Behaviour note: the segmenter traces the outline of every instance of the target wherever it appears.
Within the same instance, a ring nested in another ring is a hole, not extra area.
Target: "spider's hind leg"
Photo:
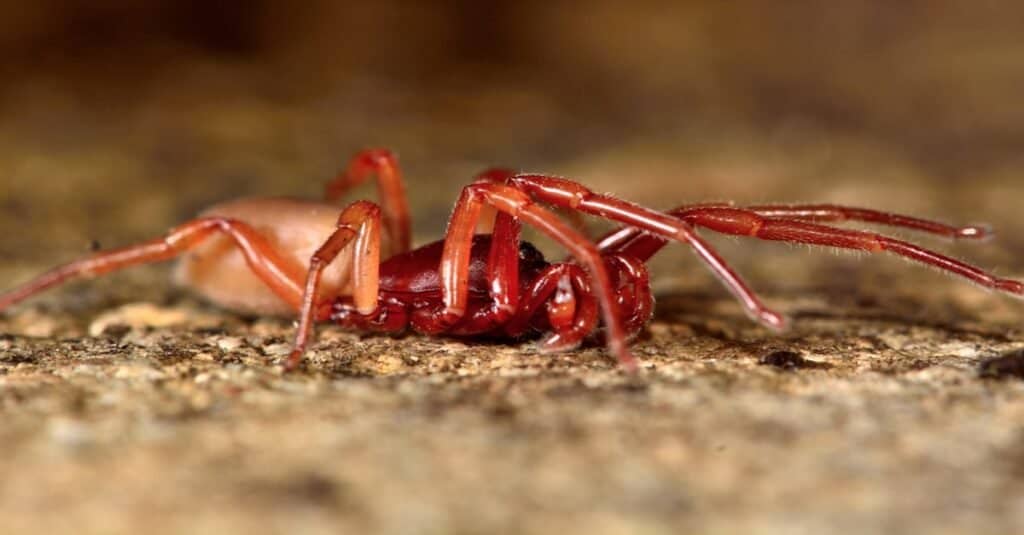
[[[244,222],[222,217],[206,217],[190,221],[176,227],[163,237],[121,248],[103,251],[92,256],[57,267],[5,293],[0,295],[0,311],[51,288],[76,279],[94,277],[133,266],[170,260],[188,251],[216,234],[226,235],[243,255],[249,268],[279,297],[294,308],[298,309],[302,295],[302,268],[288,261],[278,253],[265,237]]]

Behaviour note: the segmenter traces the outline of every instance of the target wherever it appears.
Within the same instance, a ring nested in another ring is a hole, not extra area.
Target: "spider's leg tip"
[[[632,354],[626,344],[622,343],[611,343],[609,348],[611,353],[616,356],[617,359],[621,368],[628,373],[635,374],[638,370],[638,363],[636,359]]]
[[[986,224],[974,224],[957,229],[955,237],[958,239],[965,239],[986,240],[990,239],[994,236],[994,232],[991,226]]]
[[[619,363],[622,369],[629,374],[634,375],[638,373],[639,369],[638,361],[628,352],[624,354],[619,356]]]
[[[299,349],[294,349],[289,355],[282,365],[283,371],[286,373],[293,371],[298,367],[302,360],[303,351]]]
[[[785,331],[789,325],[789,319],[784,315],[771,310],[763,310],[758,313],[757,320],[762,324],[773,331],[778,332]]]
[[[1020,298],[1024,298],[1024,282],[1011,279],[1004,279],[997,281],[996,288],[1001,291],[1011,294],[1016,297]]]

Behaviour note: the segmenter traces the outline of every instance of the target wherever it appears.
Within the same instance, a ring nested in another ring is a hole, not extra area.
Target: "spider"
[[[1024,297],[1024,285],[913,244],[876,233],[839,228],[822,224],[855,221],[905,228],[954,239],[984,239],[992,234],[985,226],[955,226],[898,214],[829,204],[737,206],[727,203],[684,205],[663,213],[595,192],[567,178],[497,169],[486,170],[461,191],[443,239],[412,250],[409,210],[397,158],[387,149],[371,149],[358,152],[339,176],[327,184],[324,202],[281,198],[247,198],[216,205],[159,238],[118,249],[109,250],[57,267],[0,296],[0,311],[70,279],[96,276],[131,266],[183,257],[176,270],[177,280],[219,306],[244,313],[284,315],[299,314],[293,349],[283,364],[287,371],[300,364],[315,322],[327,321],[362,330],[396,332],[409,328],[428,335],[525,337],[550,332],[540,347],[551,352],[576,347],[602,324],[607,348],[628,371],[637,368],[628,343],[651,318],[654,303],[645,262],[671,241],[685,243],[739,300],[748,315],[773,331],[785,328],[785,317],[765,305],[695,229],[700,228],[726,234],[879,253],[888,252],[959,276],[984,287]],[[623,226],[593,242],[544,205],[606,218]],[[570,251],[571,261],[549,262],[519,235],[523,223],[531,225]],[[381,203],[360,200],[341,208],[338,198],[373,176],[376,180]],[[491,233],[476,233],[480,223],[492,223]]]

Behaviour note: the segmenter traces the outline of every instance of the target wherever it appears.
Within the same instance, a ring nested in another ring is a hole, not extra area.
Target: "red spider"
[[[596,329],[600,309],[609,350],[627,370],[636,366],[626,343],[651,318],[653,303],[645,262],[672,239],[688,245],[738,299],[751,317],[773,330],[785,327],[784,317],[765,306],[694,229],[700,227],[722,233],[763,239],[895,254],[958,275],[987,288],[1024,296],[1024,285],[923,248],[879,234],[831,227],[819,223],[855,220],[916,230],[950,238],[985,238],[991,233],[981,226],[960,227],[874,210],[821,204],[736,207],[728,204],[689,204],[662,213],[591,191],[572,180],[545,175],[516,173],[503,169],[488,170],[461,191],[443,240],[411,250],[409,211],[396,158],[386,149],[358,152],[342,175],[327,185],[326,202],[249,198],[217,205],[158,239],[97,254],[54,269],[0,296],[0,310],[72,278],[99,275],[130,266],[186,255],[177,270],[178,280],[227,309],[262,314],[300,314],[293,351],[285,362],[286,370],[299,364],[316,320],[362,329],[395,333],[410,327],[420,333],[462,336],[493,335],[515,338],[551,331],[541,346],[548,351],[573,348]],[[542,204],[607,218],[624,225],[594,243]],[[529,244],[519,239],[521,221],[535,227],[568,249],[575,261],[549,263]],[[342,209],[332,202],[371,176],[376,176],[382,202],[357,201]],[[496,214],[491,234],[474,234],[481,219],[490,219],[492,209]]]

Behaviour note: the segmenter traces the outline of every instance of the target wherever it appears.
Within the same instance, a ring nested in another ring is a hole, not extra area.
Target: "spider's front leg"
[[[469,335],[494,332],[520,312],[520,238],[521,230],[519,221],[505,213],[498,213],[494,218],[487,260],[486,275],[490,303],[475,310],[472,314],[460,317],[456,324],[451,324],[451,316],[439,314],[436,306],[419,309],[414,314],[412,322],[417,331],[429,333],[449,332],[460,335]]]
[[[552,334],[540,344],[544,351],[558,351],[577,346],[597,325],[598,306],[588,279],[580,266],[564,263],[549,265],[536,274],[531,275],[526,287],[521,289],[521,269],[532,270],[533,263],[520,257],[520,222],[516,217],[489,204],[481,204],[476,227],[491,225],[490,242],[485,274],[487,281],[490,303],[483,306],[475,306],[469,315],[449,315],[435,307],[420,308],[413,312],[412,323],[418,332],[464,335],[502,333],[514,337],[521,336],[533,327],[543,324],[545,320]],[[479,175],[474,182],[478,184],[503,184],[515,173],[505,169],[492,169]],[[465,245],[466,234],[450,233],[445,243],[449,252],[455,244]],[[453,223],[450,229],[463,228]]]
[[[610,350],[627,369],[635,369],[637,363],[628,350],[626,333],[615,300],[615,291],[603,259],[595,244],[563,221],[550,211],[536,204],[522,191],[512,186],[496,183],[478,183],[464,187],[451,218],[446,235],[440,270],[444,307],[434,313],[434,320],[440,325],[453,325],[467,312],[469,295],[469,268],[473,235],[481,216],[482,207],[488,206],[537,228],[566,248],[589,273],[594,293],[597,297],[607,331],[607,342]]]
[[[546,319],[552,334],[540,344],[543,351],[560,351],[575,348],[596,328],[598,321],[598,304],[591,286],[582,268],[576,264],[558,263],[547,267],[538,275],[524,292],[525,298],[516,314],[504,327],[505,334],[516,337],[528,331],[539,319],[537,314],[546,306]]]
[[[760,300],[707,242],[697,235],[690,224],[678,218],[606,195],[597,194],[582,185],[564,178],[545,175],[527,174],[517,174],[508,181],[512,186],[536,199],[569,209],[603,217],[652,234],[664,239],[678,241],[690,246],[698,256],[740,301],[748,315],[767,327],[777,331],[783,329],[786,323],[784,316],[764,305]],[[628,236],[630,229],[624,229],[601,241],[603,252],[620,245],[617,240]]]

